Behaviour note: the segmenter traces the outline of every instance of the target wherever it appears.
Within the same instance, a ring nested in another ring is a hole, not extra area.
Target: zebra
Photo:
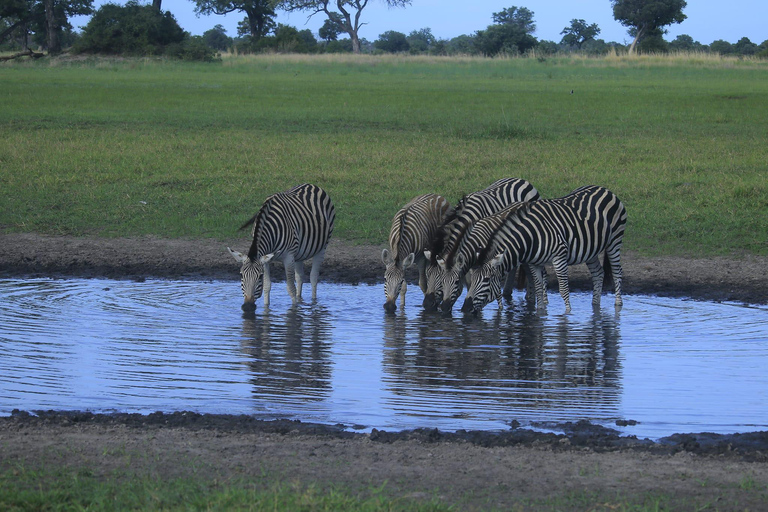
[[[435,310],[445,297],[451,297],[452,301],[441,306],[444,311],[449,311],[462,290],[462,281],[456,281],[447,295],[444,289],[444,278],[446,271],[454,266],[454,257],[463,237],[473,224],[482,218],[496,213],[515,202],[534,201],[540,198],[539,192],[530,182],[519,178],[502,178],[482,190],[464,196],[449,213],[439,230],[432,250],[427,256],[429,260],[427,267],[427,288],[423,306],[428,310]]]
[[[243,311],[252,311],[256,309],[255,300],[264,295],[264,305],[268,308],[271,285],[269,263],[274,260],[284,262],[288,292],[294,304],[301,300],[304,277],[304,260],[312,259],[310,279],[312,287],[312,300],[316,299],[319,272],[326,248],[334,228],[335,208],[328,194],[321,188],[311,184],[302,184],[280,193],[273,194],[267,198],[258,213],[241,226],[240,230],[253,223],[252,234],[253,240],[247,255],[227,248],[230,254],[241,264],[241,286],[244,298]]]
[[[501,294],[501,277],[506,271],[524,262],[532,266],[539,308],[546,305],[546,291],[542,272],[544,263],[552,263],[558,280],[560,294],[564,301],[566,314],[571,311],[568,280],[568,266],[586,262],[591,275],[593,286],[593,306],[599,307],[605,275],[614,280],[615,308],[620,309],[623,304],[621,293],[622,272],[620,253],[627,220],[626,208],[614,192],[599,186],[584,186],[561,198],[528,203],[504,220],[486,248],[476,255],[476,265],[472,272],[470,290],[475,314]],[[601,265],[600,256],[603,251],[605,260]]]
[[[386,267],[384,276],[386,301],[383,308],[388,312],[394,312],[397,295],[400,294],[400,305],[404,308],[406,291],[405,272],[406,268],[415,263],[419,272],[419,284],[423,292],[426,291],[426,261],[423,250],[431,243],[449,208],[448,200],[436,194],[424,194],[413,199],[399,210],[393,219],[389,240],[390,249],[382,249],[382,260]]]
[[[471,226],[464,234],[455,247],[455,253],[451,256],[454,263],[452,267],[448,268],[441,259],[437,261],[443,269],[443,299],[441,307],[444,312],[448,313],[460,294],[465,278],[469,278],[468,271],[475,265],[477,256],[491,241],[493,236],[508,216],[512,215],[519,209],[525,206],[526,202],[515,202],[499,212],[481,219]],[[515,268],[506,273],[506,279],[504,287],[506,297],[510,297],[514,286]],[[461,309],[465,312],[472,311],[472,303],[471,296],[468,292],[467,298]],[[528,266],[523,264],[525,273],[529,273]],[[533,288],[529,294],[533,296]]]

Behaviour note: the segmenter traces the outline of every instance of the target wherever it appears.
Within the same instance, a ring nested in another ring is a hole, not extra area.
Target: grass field
[[[443,193],[451,202],[504,176],[529,179],[545,197],[558,197],[583,184],[602,184],[617,193],[628,207],[629,223],[624,247],[646,254],[768,254],[768,61],[740,61],[692,55],[679,57],[508,59],[395,57],[389,56],[268,56],[228,57],[218,64],[196,64],[148,60],[94,60],[2,64],[0,72],[0,230],[93,236],[234,237],[237,228],[257,210],[266,196],[306,180],[327,188],[337,207],[337,238],[368,243],[385,243],[392,216],[410,197],[427,192]]]

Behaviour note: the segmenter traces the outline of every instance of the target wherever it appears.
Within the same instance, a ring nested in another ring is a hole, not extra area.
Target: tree
[[[276,15],[275,11],[277,0],[192,0],[195,4],[195,12],[199,15],[224,15],[233,12],[244,12],[248,22],[249,32],[253,42],[257,42],[260,38],[271,32],[275,27],[274,19]]]
[[[424,28],[422,29],[413,31],[406,37],[409,48],[412,53],[427,53],[434,47],[437,41],[430,28]]]
[[[105,4],[100,7],[83,30],[82,36],[74,49],[78,53],[100,53],[120,55],[162,55],[169,45],[181,45],[187,36],[170,12],[160,13],[153,6],[139,4],[137,0],[131,0],[124,6],[113,4]],[[184,52],[176,50],[180,54]]]
[[[717,53],[723,55],[727,55],[733,53],[734,49],[732,44],[722,39],[714,41],[710,44],[710,52]]]
[[[492,56],[504,53],[523,53],[536,46],[537,41],[532,35],[536,27],[533,21],[533,12],[526,8],[519,8],[514,6],[492,15],[496,24],[488,26],[485,30],[477,32],[475,38],[475,46],[482,54]]]
[[[663,27],[676,23],[682,23],[687,17],[682,11],[687,5],[686,0],[611,0],[613,8],[614,18],[629,29],[630,33],[634,38],[629,50],[630,54],[634,53],[637,43],[647,36],[665,33]]]
[[[746,56],[753,55],[759,51],[759,47],[748,38],[743,36],[734,46],[734,50],[737,54]]]
[[[61,49],[61,37],[64,32],[71,31],[72,27],[68,20],[72,16],[92,14],[93,10],[92,5],[94,0],[1,0],[0,5],[0,17],[4,22],[4,28],[0,34],[0,43],[12,36],[15,31],[23,30],[26,35],[29,31],[42,37],[50,54],[58,53]]]
[[[215,50],[224,51],[232,44],[232,40],[226,34],[226,29],[221,24],[217,24],[211,29],[203,33],[202,37],[205,44],[209,47]]]
[[[342,17],[337,13],[331,13],[330,17],[326,19],[324,23],[318,32],[320,38],[328,42],[337,40],[339,34],[345,32]]]
[[[409,49],[409,44],[406,37],[403,33],[395,31],[386,31],[380,35],[378,39],[374,43],[374,48],[387,52],[394,53],[407,52]]]
[[[360,53],[361,49],[359,30],[364,24],[360,21],[362,12],[369,3],[369,0],[326,0],[280,0],[279,7],[289,12],[298,11],[311,11],[310,17],[323,12],[329,19],[340,20],[343,27],[343,31],[349,34],[351,40],[354,53]],[[411,0],[384,0],[389,7],[404,7],[411,4]],[[338,18],[332,18],[334,14]]]
[[[561,44],[581,49],[583,44],[588,41],[593,40],[601,32],[597,24],[587,25],[586,21],[582,19],[572,19],[570,27],[565,27],[560,34],[565,36],[561,39]]]
[[[698,41],[696,41],[690,36],[686,34],[682,34],[677,36],[674,40],[669,43],[669,49],[675,51],[687,51],[704,52],[709,50],[709,48]]]

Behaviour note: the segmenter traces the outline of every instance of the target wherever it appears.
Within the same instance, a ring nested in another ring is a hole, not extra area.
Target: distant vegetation
[[[418,55],[451,56],[462,55],[490,57],[524,55],[539,57],[574,54],[594,56],[628,53],[652,54],[674,52],[698,52],[747,57],[768,58],[768,40],[758,43],[743,37],[733,43],[716,38],[706,45],[684,34],[671,41],[664,40],[667,25],[685,22],[686,0],[610,0],[605,6],[613,9],[614,18],[627,27],[632,41],[629,45],[599,38],[600,27],[583,19],[573,19],[562,29],[560,41],[536,39],[535,13],[525,7],[511,6],[489,15],[493,22],[484,29],[450,39],[435,38],[429,26],[406,34],[392,30],[385,31],[373,42],[357,36],[361,22],[355,15],[365,17],[364,8],[366,4],[343,0],[344,10],[333,10],[335,4],[313,0],[250,0],[243,2],[220,0],[193,0],[190,5],[199,16],[241,12],[245,15],[235,34],[228,34],[222,25],[217,25],[200,36],[192,36],[181,29],[170,11],[161,11],[161,0],[154,0],[151,6],[130,0],[124,5],[106,4],[94,11],[93,0],[56,0],[57,8],[48,15],[48,7],[54,1],[38,0],[8,0],[0,9],[0,52],[18,52],[17,56],[34,55],[33,46],[55,55],[67,47],[74,53],[176,57],[181,59],[212,61],[225,52],[239,54],[262,53],[404,53]],[[316,12],[327,19],[317,33],[274,22],[278,10]],[[67,18],[77,14],[94,16],[81,33],[75,32]],[[382,0],[407,14],[408,0]]]
[[[606,186],[621,196],[629,212],[626,248],[652,254],[768,254],[768,146],[765,142],[765,121],[768,117],[768,62],[695,53],[672,56],[551,57],[546,59],[345,55],[282,55],[226,56],[216,65],[145,59],[89,59],[5,63],[0,71],[6,101],[0,111],[0,231],[54,233],[92,236],[233,237],[268,195],[304,181],[315,182],[328,190],[337,206],[336,238],[377,244],[385,242],[393,214],[412,197],[427,192],[441,193],[451,202],[504,176],[528,178],[545,197],[557,197],[587,183]]]

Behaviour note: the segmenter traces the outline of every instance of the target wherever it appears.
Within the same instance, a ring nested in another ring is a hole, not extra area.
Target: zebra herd
[[[613,280],[616,308],[622,307],[620,250],[627,218],[626,208],[615,194],[600,186],[584,186],[558,199],[542,199],[533,185],[524,179],[504,178],[480,191],[465,195],[452,209],[446,199],[436,194],[426,194],[413,198],[394,215],[389,237],[389,249],[382,250],[382,260],[385,265],[385,311],[394,312],[398,295],[404,308],[406,289],[405,271],[414,264],[419,271],[419,285],[424,294],[423,308],[450,312],[465,286],[469,289],[461,311],[476,313],[492,301],[511,296],[517,270],[527,276],[529,285],[526,297],[542,309],[547,305],[545,263],[553,266],[567,313],[571,311],[567,266],[586,263],[592,277],[594,305],[599,307],[604,280]],[[316,299],[318,272],[334,225],[335,210],[326,192],[313,185],[305,184],[268,197],[260,211],[242,227],[252,224],[253,242],[247,255],[227,249],[241,265],[241,282],[244,298],[243,310],[255,310],[255,300],[264,293],[265,306],[269,304],[270,277],[268,263],[274,259],[284,262],[289,293],[294,303],[301,299],[304,260],[312,259],[312,298]]]

